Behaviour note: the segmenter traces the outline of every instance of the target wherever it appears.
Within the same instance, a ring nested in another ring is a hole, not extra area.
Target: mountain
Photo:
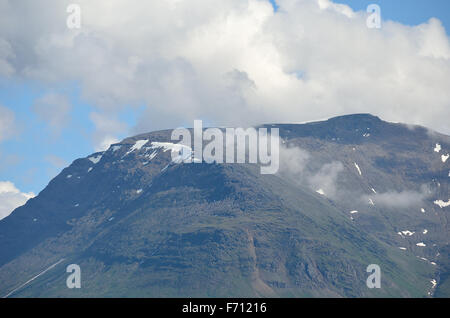
[[[49,183],[43,191],[0,222],[0,295],[12,297],[367,297],[450,297],[449,168],[450,137],[421,127],[387,122],[368,114],[356,114],[305,124],[272,124],[261,127],[279,128],[282,145],[279,174],[262,175],[257,164],[171,163],[170,130],[151,132],[126,139],[105,151],[76,160]],[[80,265],[82,289],[69,289],[66,285],[68,264]],[[381,288],[369,289],[366,284],[368,264],[378,264],[381,270]]]

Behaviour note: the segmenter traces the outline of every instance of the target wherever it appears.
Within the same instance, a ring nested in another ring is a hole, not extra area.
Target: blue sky
[[[11,181],[23,192],[31,192],[39,193],[46,185],[63,167],[68,165],[77,158],[86,156],[94,152],[91,136],[95,129],[89,114],[96,110],[88,101],[84,100],[77,83],[61,83],[57,85],[46,85],[39,82],[13,80],[0,77],[0,104],[14,112],[16,120],[17,130],[13,137],[0,143],[0,181]],[[365,10],[368,4],[375,3],[380,5],[383,19],[398,21],[404,24],[415,25],[425,22],[432,17],[438,17],[450,35],[450,0],[408,0],[350,1],[340,0],[339,3],[349,4],[354,10]],[[39,119],[31,109],[34,102],[39,98],[48,93],[57,93],[67,96],[72,106],[70,113],[71,120],[65,126],[60,135],[54,133],[45,122]],[[120,119],[130,128],[134,126],[140,113],[139,108],[128,111],[122,111],[119,115]],[[120,139],[126,137],[127,131],[115,136]]]

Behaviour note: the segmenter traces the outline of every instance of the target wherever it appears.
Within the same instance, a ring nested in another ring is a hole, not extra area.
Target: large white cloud
[[[36,195],[32,192],[28,193],[23,193],[18,190],[14,185],[14,184],[8,181],[0,181],[0,220],[6,217],[12,213],[14,209],[25,204],[28,200],[28,199],[32,198]]]
[[[199,0],[141,1],[119,0],[101,1],[79,0],[82,12],[82,29],[67,29],[66,24],[66,7],[71,1],[0,1],[0,74],[56,83],[75,81],[81,84],[83,97],[93,104],[104,118],[114,118],[122,108],[147,105],[135,130],[143,131],[192,123],[194,118],[203,118],[216,125],[245,125],[264,122],[297,122],[347,113],[370,112],[389,120],[420,124],[450,134],[448,122],[450,115],[450,49],[449,40],[440,22],[435,19],[414,27],[384,20],[381,29],[368,29],[366,25],[367,14],[326,0],[278,0],[279,10],[276,14],[267,0]],[[99,130],[96,144],[102,144],[102,140],[114,140],[111,132]]]

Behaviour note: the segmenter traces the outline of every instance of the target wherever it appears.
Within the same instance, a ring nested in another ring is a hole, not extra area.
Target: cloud
[[[348,113],[369,112],[388,120],[424,125],[450,134],[448,122],[450,115],[450,50],[449,39],[440,21],[432,19],[418,26],[408,26],[384,20],[381,29],[367,29],[366,24],[367,12],[354,12],[350,7],[325,0],[279,0],[276,14],[268,0],[203,0],[133,1],[117,0],[108,2],[84,0],[76,1],[81,7],[82,29],[67,29],[66,24],[66,7],[71,1],[0,1],[0,74],[61,85],[75,81],[80,84],[83,98],[92,104],[98,112],[114,118],[122,109],[143,105],[147,108],[140,117],[135,132],[192,124],[193,119],[203,118],[216,125],[251,125],[266,122],[298,122]],[[93,139],[100,149],[116,136],[110,132],[99,131]]]
[[[0,152],[0,173],[12,168],[13,167],[19,164],[23,161],[24,158],[22,156],[15,154],[5,154]]]
[[[282,145],[280,148],[280,176],[287,178],[298,184],[307,185],[312,191],[322,190],[327,197],[334,198],[338,195],[337,183],[339,175],[344,169],[343,163],[336,161],[317,166],[314,164],[314,160],[309,152],[298,147],[286,146]]]
[[[16,130],[15,117],[14,113],[10,110],[7,108],[0,105],[0,142],[12,136]]]
[[[61,169],[68,166],[68,162],[62,158],[59,157],[54,155],[47,155],[45,158],[46,163],[47,161],[52,166],[47,169],[47,172],[50,177],[50,178],[54,178],[60,171],[61,173]]]
[[[293,175],[297,178],[301,177],[303,173],[310,158],[309,152],[298,147],[292,147],[281,145],[279,153],[280,159],[280,171],[282,174]]]
[[[70,118],[69,114],[71,109],[71,105],[69,101],[65,96],[58,94],[53,93],[49,93],[37,99],[33,105],[32,109],[37,116],[43,121],[47,123],[55,134],[59,135],[64,127],[70,122]]]
[[[344,170],[343,163],[336,161],[330,163],[323,165],[318,172],[309,177],[308,176],[308,181],[312,189],[316,191],[320,189],[324,192],[326,196],[332,198],[336,196],[337,192],[336,182],[338,177],[339,173]]]
[[[420,191],[416,191],[408,190],[399,192],[395,191],[391,191],[369,195],[365,195],[361,198],[363,202],[368,202],[369,198],[372,199],[375,204],[379,206],[391,208],[406,208],[420,206],[426,198],[428,198],[431,194],[430,190],[423,185]]]
[[[4,182],[5,181],[0,181],[0,220],[6,217],[12,213],[14,209],[25,204],[29,199],[35,197],[35,194],[31,192],[29,193],[22,193],[15,187],[13,183],[8,181]]]
[[[62,158],[59,157],[54,155],[47,155],[45,158],[46,161],[56,168],[62,168],[67,166],[67,161]]]
[[[10,76],[14,73],[14,69],[12,65],[6,60],[14,57],[11,46],[8,42],[3,39],[0,39],[0,75],[9,76]]]
[[[98,152],[107,150],[111,144],[119,142],[119,140],[115,137],[118,135],[125,132],[128,128],[126,124],[111,116],[107,114],[102,114],[94,112],[90,114],[90,118],[96,127],[96,131],[93,137],[94,149]]]

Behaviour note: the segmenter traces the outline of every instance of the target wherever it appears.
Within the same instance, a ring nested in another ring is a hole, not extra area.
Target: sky
[[[84,0],[74,1],[31,0],[17,1],[0,0],[0,219],[44,188],[53,177],[74,160],[102,150],[128,136],[159,129],[192,126],[194,119],[202,119],[210,125],[225,126],[246,126],[263,123],[300,122],[353,113],[371,113],[387,120],[421,125],[450,135],[450,91],[447,86],[450,81],[450,0],[383,0],[379,1],[329,0],[171,0],[150,2],[117,0],[105,2]],[[381,10],[381,28],[367,28],[368,4],[378,4]],[[67,22],[73,12],[67,10],[70,3],[79,4],[81,21],[80,28],[69,28]]]

